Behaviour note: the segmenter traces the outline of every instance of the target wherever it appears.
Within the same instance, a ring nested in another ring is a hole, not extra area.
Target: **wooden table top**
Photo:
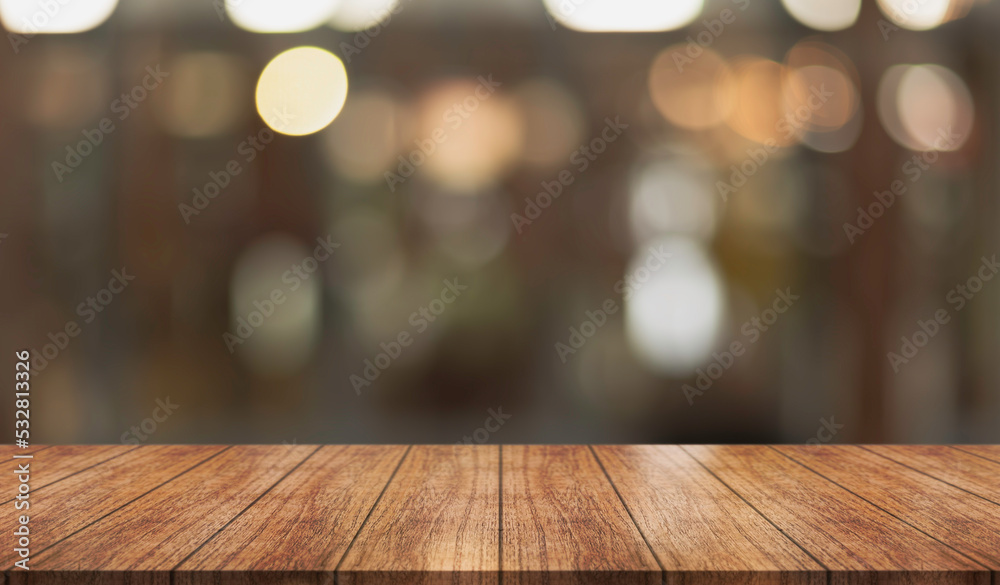
[[[1000,446],[228,446],[115,446],[39,446],[25,451],[4,446],[4,514],[0,515],[6,584],[248,585],[253,584],[425,585],[796,584],[1000,585]],[[14,512],[14,454],[30,454],[30,572],[17,569],[12,535],[21,512]]]

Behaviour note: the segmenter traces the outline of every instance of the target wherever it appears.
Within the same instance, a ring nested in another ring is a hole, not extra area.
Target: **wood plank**
[[[915,446],[889,445],[865,445],[864,448],[905,465],[912,467],[931,476],[1000,504],[1000,463],[990,461],[963,451],[946,446],[926,445]]]
[[[225,450],[176,478],[33,557],[33,576],[66,576],[84,582],[93,575],[134,579],[143,584],[143,579],[152,579],[158,584],[163,576],[169,577],[169,571],[316,450],[316,446],[235,446]],[[155,459],[149,458],[148,467],[158,464]],[[129,571],[116,574],[109,571]],[[20,577],[23,572],[10,574]]]
[[[149,446],[138,448],[52,485],[47,489],[33,492],[29,501],[31,508],[25,512],[30,518],[31,542],[32,554],[36,555],[57,542],[181,474],[222,450],[222,446]],[[17,525],[19,513],[0,516],[0,533],[11,534]],[[0,549],[0,567],[10,570],[18,558],[12,550]]]
[[[503,446],[502,474],[503,528],[502,568],[504,585],[637,584],[657,585],[661,582],[662,570],[588,446]]]
[[[342,585],[491,585],[498,582],[499,556],[499,447],[470,445],[434,446],[412,446],[337,569],[337,582]]]
[[[993,570],[1000,569],[1000,506],[925,475],[856,446],[778,446],[776,449],[823,476],[939,541],[965,554]]]
[[[989,585],[990,572],[975,562],[766,446],[685,446],[686,450],[830,570],[832,584],[952,585],[957,584]]]
[[[174,584],[179,585],[240,585],[252,583],[332,583],[334,570],[406,452],[406,446],[324,446],[176,569]]]
[[[994,462],[1000,463],[1000,445],[955,445],[954,448],[960,450],[973,454],[982,458],[988,459]]]
[[[595,452],[635,521],[665,569],[667,585],[679,584],[789,584],[825,585],[826,581],[825,569],[689,455],[677,446],[594,446]]]
[[[138,447],[131,445],[60,445],[46,448],[33,453],[34,457],[30,459],[31,483],[33,493],[70,476],[124,454]],[[2,468],[4,474],[11,477],[7,470],[13,470],[18,464],[11,458],[5,465],[10,466]],[[5,497],[14,490],[5,491],[0,497]],[[15,498],[8,498],[1,505],[11,502]]]

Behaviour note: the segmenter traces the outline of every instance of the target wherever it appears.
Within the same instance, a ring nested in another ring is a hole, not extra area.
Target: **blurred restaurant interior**
[[[0,49],[0,251],[3,351],[31,350],[34,443],[457,443],[1000,442],[1000,284],[994,284],[999,229],[1000,1],[969,0],[0,0],[0,24],[8,46]],[[13,437],[13,400],[6,400],[0,425]]]

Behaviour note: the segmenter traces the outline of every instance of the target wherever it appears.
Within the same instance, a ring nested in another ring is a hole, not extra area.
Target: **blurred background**
[[[0,0],[0,22],[8,46],[0,48],[0,240],[2,344],[13,380],[13,352],[27,348],[32,355],[32,439],[35,443],[356,442],[1000,442],[1000,284],[991,283],[1000,249],[998,204],[1000,4],[957,0]],[[0,403],[4,436],[13,436],[13,398]]]

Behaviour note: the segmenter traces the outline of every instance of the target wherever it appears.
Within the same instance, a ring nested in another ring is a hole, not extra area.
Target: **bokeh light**
[[[522,162],[534,167],[545,168],[565,165],[572,151],[578,147],[583,138],[585,124],[583,110],[577,98],[562,85],[549,79],[532,79],[521,84],[514,90],[514,98],[518,101],[524,120],[525,135],[521,155]]]
[[[52,130],[76,129],[89,123],[101,114],[109,99],[108,87],[110,72],[99,55],[74,44],[67,45],[53,44],[32,55],[36,60],[32,66],[31,97],[27,104],[28,119],[38,126]]]
[[[36,0],[0,0],[0,22],[8,32],[18,34],[37,34],[76,33],[88,31],[104,23],[112,14],[119,0],[92,0],[48,3],[44,5]]]
[[[638,358],[651,370],[667,375],[686,376],[707,359],[716,344],[725,314],[723,284],[716,268],[706,251],[695,241],[680,237],[648,241],[648,245],[666,251],[670,256],[658,270],[649,270],[646,281],[637,285],[634,294],[626,300],[625,313],[628,340]],[[629,275],[644,266],[649,254],[645,247],[639,247],[629,269]]]
[[[846,29],[856,23],[861,7],[861,0],[782,0],[782,4],[791,15],[802,24],[811,28],[822,31],[834,31]]]
[[[798,129],[789,122],[788,111],[784,96],[785,68],[776,62],[753,56],[744,56],[735,61],[733,67],[736,83],[736,98],[735,105],[727,121],[730,127],[744,137],[762,144],[772,143],[782,147],[798,142]]]
[[[900,144],[912,150],[922,151],[939,150],[947,151],[956,150],[963,145],[971,133],[974,119],[974,106],[970,92],[959,76],[942,65],[899,65],[891,67],[884,73],[879,85],[877,100],[879,118],[887,133]]]
[[[370,206],[357,206],[342,211],[336,215],[331,231],[337,241],[342,241],[350,244],[342,246],[337,260],[338,274],[342,275],[347,299],[351,308],[350,319],[360,339],[365,342],[376,343],[398,334],[400,324],[405,318],[385,309],[394,306],[396,295],[400,294],[407,281],[407,257],[400,241],[400,229],[384,212]]]
[[[395,13],[400,11],[399,0],[340,0],[340,4],[335,9],[329,23],[331,27],[343,31],[352,32],[364,30],[389,21]]]
[[[843,363],[873,363],[944,301],[942,291],[969,277],[992,236],[995,145],[991,114],[999,95],[991,26],[1000,6],[992,0],[787,0],[762,4],[744,0],[285,0],[120,1],[98,0],[0,0],[0,20],[13,32],[12,5],[80,10],[105,24],[82,34],[23,34],[2,68],[0,139],[6,146],[0,251],[11,268],[12,334],[38,350],[101,285],[105,273],[125,266],[138,277],[40,377],[67,404],[80,404],[80,391],[96,406],[44,427],[90,442],[112,442],[183,378],[199,379],[174,396],[185,405],[157,440],[307,442],[454,441],[481,425],[483,410],[501,405],[516,417],[491,442],[805,441],[820,416],[836,416],[852,439],[920,440],[919,424],[903,434],[863,413],[884,404],[892,367],[843,368]],[[971,371],[922,391],[957,403],[968,429],[941,424],[951,434],[993,440],[984,418],[1000,373],[980,358],[1000,351],[1000,337],[992,333],[1000,297],[986,291],[966,308],[945,349]],[[679,390],[726,351],[776,288],[791,287],[805,301],[762,337],[692,410]],[[359,399],[349,379],[401,332],[419,329],[411,319],[455,276],[469,287]],[[281,274],[311,254],[316,236],[328,233],[343,246],[232,353],[222,338],[281,287]],[[551,349],[586,317],[601,323],[571,357]],[[22,16],[24,32],[52,32],[68,26],[53,14]],[[829,334],[839,323],[876,328],[880,335]],[[650,248],[663,245],[670,260],[652,269]],[[605,320],[587,316],[609,299],[618,304]],[[886,204],[899,183],[906,193]],[[872,308],[903,305],[902,314]],[[974,18],[955,21],[973,4]]]
[[[852,147],[860,133],[863,119],[857,70],[848,56],[831,45],[811,39],[807,39],[797,43],[786,55],[785,62],[787,72],[784,94],[790,111],[800,110],[805,114],[794,119],[804,119],[799,137],[804,145],[821,152],[840,152]]]
[[[460,265],[471,268],[478,268],[497,257],[507,245],[511,230],[510,211],[506,198],[495,191],[486,191],[471,197],[461,196],[435,189],[424,193],[415,200],[419,216],[441,252]]]
[[[650,68],[649,77],[650,96],[657,109],[668,121],[682,128],[702,129],[721,124],[732,111],[735,99],[734,77],[725,59],[710,49],[706,49],[694,60],[687,55],[688,45],[681,44],[669,47],[658,54]]]
[[[485,85],[474,79],[456,79],[438,83],[422,96],[419,104],[417,138],[402,155],[412,162],[422,160],[428,176],[444,186],[456,191],[471,192],[492,183],[517,160],[524,140],[523,118],[515,100],[500,93],[488,93]]]
[[[278,54],[262,71],[256,88],[256,106],[261,117],[274,131],[289,135],[304,135],[317,132],[332,122],[343,108],[348,92],[348,80],[346,70],[340,59],[328,51],[314,47],[297,47]]]
[[[692,236],[701,239],[708,239],[715,232],[717,197],[714,186],[714,172],[689,160],[654,161],[644,166],[635,174],[630,186],[629,216],[634,240],[639,243],[667,234]]]
[[[238,57],[221,53],[200,52],[179,54],[164,68],[171,73],[171,82],[163,87],[163,93],[157,93],[157,114],[162,126],[170,133],[181,137],[196,138],[215,136],[232,129],[245,112],[245,91],[249,86],[248,69],[244,61]]]
[[[584,2],[576,2],[569,0],[543,0],[546,8],[550,16],[568,28],[586,32],[649,32],[673,30],[687,25],[700,15],[703,7],[703,0],[588,0]]]
[[[858,107],[844,125],[831,129],[809,129],[800,137],[802,144],[818,152],[831,153],[846,151],[853,147],[861,133],[864,118],[862,108]]]
[[[784,63],[787,68],[794,70],[810,66],[823,66],[834,69],[842,73],[851,80],[854,85],[860,85],[860,78],[856,66],[848,55],[838,48],[830,44],[817,40],[817,37],[809,37],[796,43],[786,53]]]
[[[225,0],[225,13],[239,27],[252,32],[267,33],[281,33],[306,31],[320,26],[328,21],[337,9],[342,0]]]
[[[397,165],[396,156],[411,117],[407,107],[389,91],[378,88],[369,88],[350,92],[341,115],[323,133],[325,146],[337,172],[354,181],[361,183],[371,183],[383,181],[383,173]]]
[[[912,30],[928,30],[936,27],[951,19],[954,15],[955,2],[951,0],[878,0],[878,6],[886,17],[900,27]]]
[[[858,105],[859,99],[852,82],[841,72],[836,69],[820,65],[812,65],[790,70],[784,84],[784,97],[788,108],[803,125],[809,128],[826,130],[839,128],[848,122]]]
[[[293,374],[312,358],[320,337],[322,324],[320,309],[322,277],[322,266],[314,261],[312,266],[320,266],[305,279],[290,272],[297,265],[302,267],[301,273],[306,274],[305,258],[312,258],[312,250],[295,238],[282,234],[274,234],[260,238],[246,249],[236,263],[230,285],[230,333],[245,338],[241,333],[251,332],[242,343],[228,342],[247,368],[259,374],[274,376]],[[275,304],[275,291],[280,292],[284,301]],[[283,278],[287,274],[293,274],[294,278]]]

